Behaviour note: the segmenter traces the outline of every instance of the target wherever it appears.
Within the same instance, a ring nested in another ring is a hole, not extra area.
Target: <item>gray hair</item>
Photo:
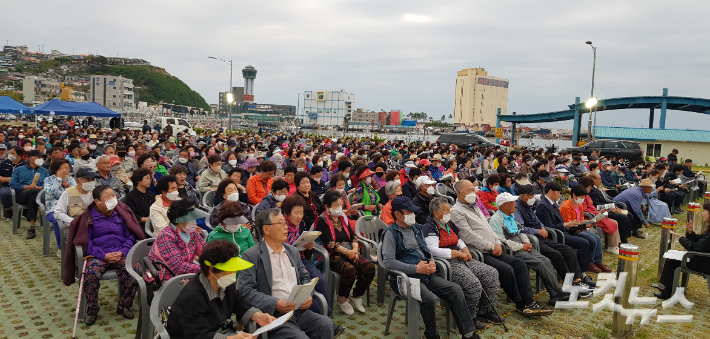
[[[460,180],[454,183],[454,190],[456,191],[457,195],[459,191],[463,182],[466,181],[468,181],[473,184],[474,183],[469,180],[465,179],[461,180]]]
[[[280,208],[271,208],[262,211],[256,214],[256,217],[254,221],[258,232],[263,238],[263,226],[272,224],[272,217],[281,214],[282,212]]]
[[[440,212],[442,204],[446,204],[450,206],[449,201],[446,197],[442,196],[437,196],[433,198],[432,198],[429,205],[429,211],[432,216],[434,211]]]
[[[391,181],[385,185],[385,194],[388,196],[395,194],[396,189],[399,185],[397,182]]]
[[[102,155],[98,157],[97,157],[95,162],[97,165],[99,161],[103,159],[106,159],[110,161],[110,157],[106,155]]]

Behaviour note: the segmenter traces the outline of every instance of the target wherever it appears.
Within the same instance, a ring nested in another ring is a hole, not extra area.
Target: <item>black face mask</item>
[[[86,161],[90,159],[90,155],[88,154],[81,156],[81,159]]]
[[[383,177],[384,176],[384,172],[376,172],[377,176],[379,177]]]

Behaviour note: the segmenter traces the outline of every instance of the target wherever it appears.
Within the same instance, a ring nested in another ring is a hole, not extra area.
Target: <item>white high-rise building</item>
[[[483,68],[470,68],[457,71],[455,94],[454,123],[469,126],[474,125],[495,125],[497,118],[497,109],[500,108],[502,116],[507,114],[508,91],[509,82],[507,79],[503,79],[490,76]]]
[[[302,119],[302,126],[335,126],[344,127],[346,116],[349,120],[353,110],[355,95],[351,93],[347,93],[342,89],[339,91],[308,91],[304,92],[304,96],[303,109],[298,112],[297,118]]]
[[[136,97],[135,99],[133,80],[119,76],[101,75],[92,75],[90,78],[91,83],[90,92],[90,100],[98,103],[109,109],[121,111],[135,111],[137,107]]]

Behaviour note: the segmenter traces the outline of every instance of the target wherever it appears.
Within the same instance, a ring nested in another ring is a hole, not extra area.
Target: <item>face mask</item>
[[[9,156],[8,154],[8,161],[9,159],[12,163],[13,162],[18,158],[14,155],[10,154]]]
[[[496,191],[498,190],[499,186],[500,185],[495,185],[497,186],[494,186],[490,189],[495,192]]]
[[[404,216],[404,221],[406,224],[411,226],[412,225],[415,223],[416,223],[416,218],[414,213],[410,213],[410,214]]]
[[[527,205],[531,207],[534,206],[535,202],[535,198],[531,198],[527,201]]]
[[[248,154],[248,158],[253,158],[255,155],[256,154],[250,153]]]
[[[229,160],[228,163],[232,166],[236,166],[237,162],[237,160]]]
[[[195,152],[189,152],[189,156],[192,157],[196,156],[195,155]]]
[[[116,171],[118,170],[120,166],[118,165],[114,165],[116,166],[112,166],[111,169],[112,171]]]
[[[317,165],[322,167],[323,166],[323,162],[321,161],[317,163]]]
[[[129,150],[128,155],[132,157],[135,156],[135,151],[130,151]]]
[[[397,185],[401,185],[401,180],[394,180],[395,183],[397,183]]]
[[[344,175],[346,178],[347,179],[351,178],[350,177],[350,173],[349,172],[345,172]]]
[[[365,183],[369,185],[371,184],[372,180],[372,178],[371,177],[367,177],[365,180]]]
[[[191,233],[195,231],[197,227],[196,221],[190,221],[188,222],[187,222],[184,229],[185,231],[185,233]]]
[[[275,200],[279,201],[280,202],[284,201],[286,197],[286,195],[274,195]]]
[[[342,207],[338,208],[331,208],[330,211],[331,215],[338,216],[340,216],[342,213]]]
[[[221,288],[225,288],[225,289],[229,286],[237,282],[237,279],[235,274],[230,274],[217,279],[217,283]]]
[[[209,155],[213,155],[217,153],[214,151],[209,151],[208,153]]]
[[[105,202],[105,207],[106,205],[107,210],[111,211],[112,210],[117,206],[118,202],[117,197],[116,199],[115,197],[110,199]],[[95,186],[95,182],[93,182],[94,184]]]
[[[188,161],[188,159],[186,158],[179,158],[179,162],[183,164],[187,163]]]
[[[36,166],[40,167],[44,164],[44,160],[40,158],[39,158],[34,161],[35,165],[38,165]]]
[[[235,225],[225,225],[224,224],[223,229],[231,233],[235,233],[239,231],[240,231],[241,227],[240,223]]]
[[[32,147],[30,146],[26,147],[24,147],[24,151],[26,152],[30,152],[32,149]]]
[[[229,195],[228,194],[227,200],[230,201],[239,201],[239,194],[240,193],[236,192]]]
[[[96,182],[94,181],[90,181],[88,182],[82,183],[82,189],[85,191],[90,192],[95,188]]]
[[[477,198],[477,194],[474,192],[472,193],[467,194],[465,198],[466,200],[469,204],[473,204],[476,202]]]
[[[298,173],[299,172],[302,172],[306,170],[303,168],[297,168]]]
[[[96,145],[91,145],[90,144],[89,149],[94,150],[96,149]]]
[[[170,192],[166,194],[166,198],[172,201],[176,200],[179,196],[179,192],[177,191],[173,191],[175,192]]]
[[[22,135],[18,135],[18,139],[22,139],[25,137]]]
[[[346,190],[343,189],[336,189],[337,192],[342,193]]]
[[[426,192],[430,195],[434,195],[436,193],[436,189],[435,191],[434,187],[431,186],[427,188]]]
[[[448,214],[443,214],[441,220],[444,224],[448,223],[450,220],[450,216],[452,215]]]
[[[584,198],[578,198],[574,201],[579,205],[580,205],[584,203]]]
[[[90,159],[90,155],[89,154],[81,156],[81,159],[87,161]]]

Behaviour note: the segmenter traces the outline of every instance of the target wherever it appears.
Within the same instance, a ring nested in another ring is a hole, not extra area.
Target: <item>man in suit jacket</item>
[[[258,214],[256,220],[256,226],[259,233],[263,235],[264,241],[244,252],[241,258],[255,265],[250,268],[241,272],[238,281],[237,289],[241,292],[246,303],[276,317],[280,316],[294,310],[297,304],[285,302],[295,285],[307,283],[312,279],[304,267],[300,258],[298,250],[293,246],[286,244],[288,231],[285,219],[278,208],[264,210]],[[319,338],[330,339],[334,338],[334,323],[327,317],[308,310],[311,305],[313,299],[309,297],[286,323],[269,332],[269,337],[280,338]]]
[[[580,269],[584,271],[589,271],[589,248],[590,244],[586,239],[567,233],[568,227],[573,227],[579,224],[579,221],[573,220],[565,223],[559,209],[558,200],[560,199],[562,187],[557,183],[552,181],[546,184],[544,188],[546,194],[540,200],[535,213],[537,217],[544,226],[548,228],[554,228],[565,232],[565,244],[577,250],[577,258]]]

